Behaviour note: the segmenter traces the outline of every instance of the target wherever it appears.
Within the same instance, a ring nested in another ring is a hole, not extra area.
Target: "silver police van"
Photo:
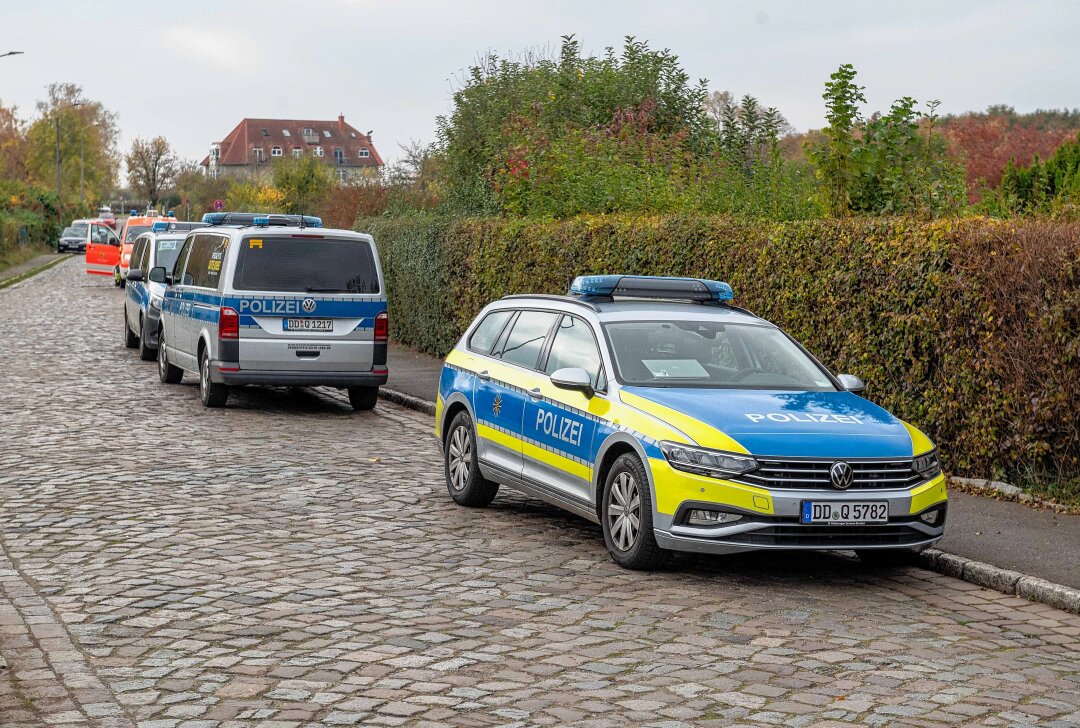
[[[256,216],[232,213],[220,213],[204,217],[209,226],[188,234],[171,272],[162,266],[151,269],[148,280],[166,283],[161,308],[161,330],[157,350],[158,373],[162,383],[178,383],[187,371],[198,375],[201,401],[208,407],[223,407],[232,385],[331,386],[347,389],[351,405],[360,411],[373,408],[377,400],[379,387],[387,381],[388,304],[377,250],[371,236],[350,231],[323,229],[319,218],[295,216]]]

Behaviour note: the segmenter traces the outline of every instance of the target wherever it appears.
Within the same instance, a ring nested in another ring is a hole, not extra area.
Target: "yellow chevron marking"
[[[623,391],[619,393],[623,402],[668,423],[684,433],[700,446],[738,453],[749,453],[747,449],[735,440],[719,430],[690,416],[631,393]],[[650,430],[642,430],[647,434],[655,437]],[[655,439],[666,439],[658,437]]]
[[[934,448],[932,441],[917,428],[910,424],[901,420],[902,423],[907,430],[912,440],[913,456],[918,456],[930,451]]]

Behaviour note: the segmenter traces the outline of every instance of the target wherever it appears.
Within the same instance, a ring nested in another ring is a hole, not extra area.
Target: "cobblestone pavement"
[[[1080,721],[1080,618],[916,568],[875,571],[844,555],[682,559],[656,575],[622,571],[607,558],[598,528],[529,498],[503,493],[487,511],[458,508],[446,497],[429,418],[382,403],[371,413],[353,413],[335,391],[245,389],[223,410],[205,410],[192,384],[161,386],[152,368],[120,345],[120,293],[106,281],[87,280],[74,260],[0,293],[0,426],[5,444],[0,457],[0,725],[83,725],[157,727],[339,725],[651,725],[1008,724],[1077,725]]]

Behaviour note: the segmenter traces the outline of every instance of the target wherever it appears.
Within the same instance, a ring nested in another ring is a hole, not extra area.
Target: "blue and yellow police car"
[[[733,293],[727,283],[698,279],[605,275],[576,278],[567,296],[523,295],[506,297],[485,307],[444,362],[436,408],[436,434],[443,448],[445,477],[450,496],[462,506],[486,506],[504,484],[599,523],[611,557],[631,569],[659,568],[673,550],[717,554],[754,550],[815,549],[855,550],[866,561],[889,562],[904,559],[943,537],[947,504],[946,487],[934,444],[919,430],[858,395],[864,384],[854,375],[834,375],[795,340],[774,325],[730,303]]]

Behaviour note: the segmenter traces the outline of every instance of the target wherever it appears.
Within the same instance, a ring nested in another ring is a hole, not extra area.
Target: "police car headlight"
[[[665,441],[660,443],[660,448],[670,465],[676,469],[712,477],[724,477],[741,474],[754,469],[759,465],[753,457]]]
[[[940,465],[936,449],[930,452],[915,458],[912,464],[912,468],[922,476],[928,479],[938,476],[941,472]]]
[[[155,309],[160,310],[162,301],[162,297],[154,295],[150,297],[150,306]]]

